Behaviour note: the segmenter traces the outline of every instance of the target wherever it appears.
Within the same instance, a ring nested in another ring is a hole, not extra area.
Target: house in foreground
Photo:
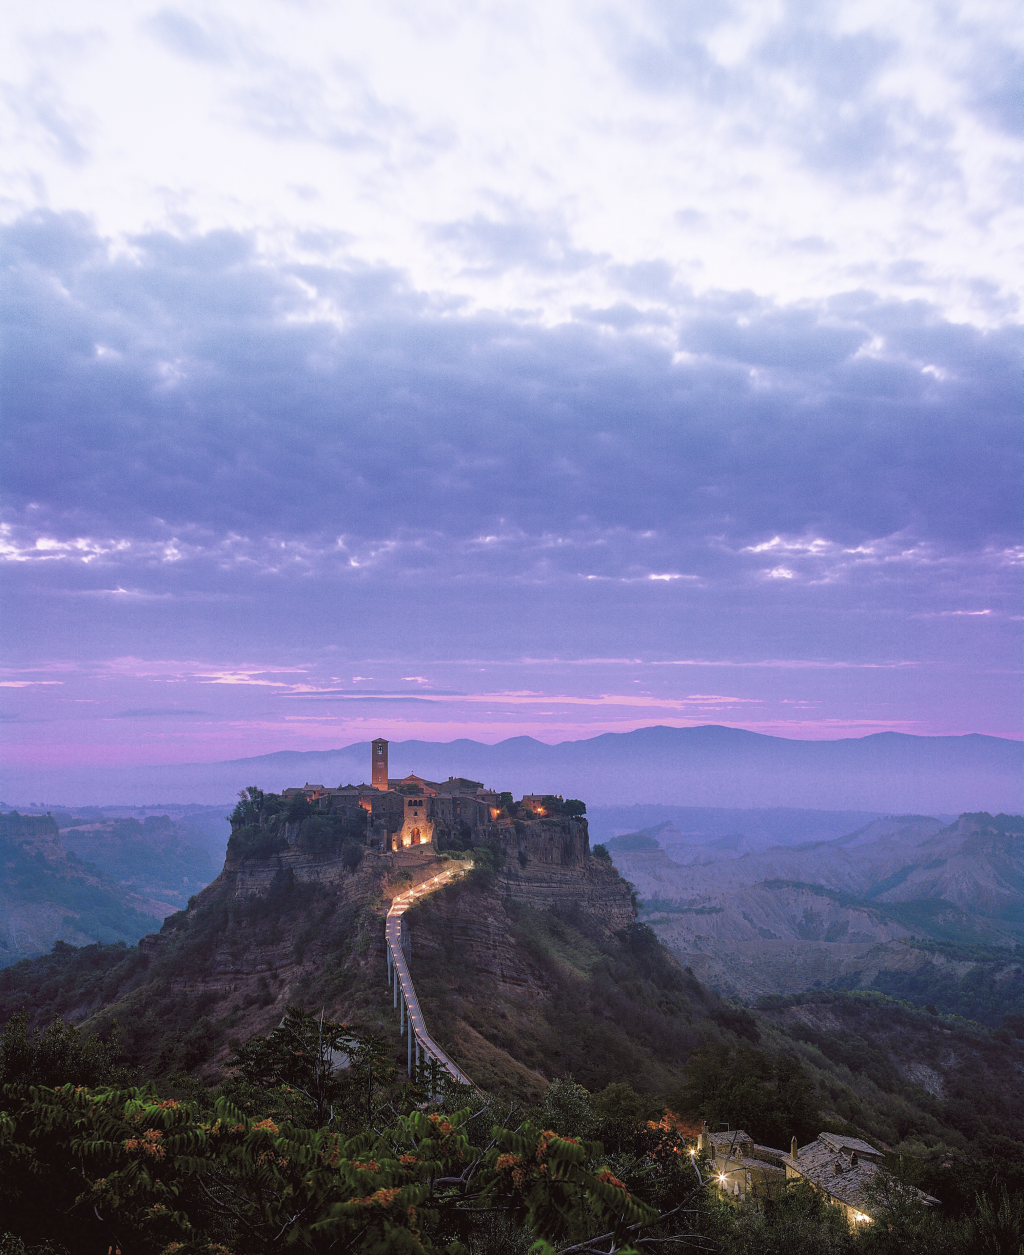
[[[783,1161],[784,1153],[773,1148],[758,1144],[742,1130],[710,1133],[705,1125],[698,1139],[698,1151],[713,1162],[715,1181],[719,1195],[742,1201],[754,1198],[775,1197],[785,1192],[787,1175]]]
[[[877,1176],[882,1167],[882,1153],[863,1140],[839,1134],[823,1132],[812,1142],[800,1148],[793,1137],[789,1153],[756,1144],[743,1130],[710,1133],[705,1125],[698,1140],[698,1150],[713,1162],[717,1188],[721,1196],[742,1200],[776,1195],[793,1182],[804,1181],[842,1211],[852,1226],[871,1222],[878,1205],[873,1195]],[[938,1200],[917,1190],[921,1202],[929,1206],[938,1205]]]

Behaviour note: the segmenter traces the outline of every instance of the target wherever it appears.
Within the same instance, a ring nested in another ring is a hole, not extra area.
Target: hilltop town
[[[494,821],[514,810],[540,817],[550,814],[577,816],[586,813],[584,803],[554,795],[526,794],[517,804],[510,792],[498,792],[477,781],[455,776],[436,783],[413,774],[400,779],[388,777],[388,741],[379,737],[371,743],[371,782],[330,787],[310,783],[282,790],[281,798],[290,805],[303,801],[314,810],[346,821],[349,834],[361,833],[367,845],[386,852],[396,852],[420,845],[443,844],[465,848],[479,844],[485,832]],[[233,827],[240,827],[245,821],[244,806],[232,818]]]

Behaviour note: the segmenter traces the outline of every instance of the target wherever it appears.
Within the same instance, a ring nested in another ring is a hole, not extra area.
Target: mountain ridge
[[[593,805],[670,802],[723,807],[795,807],[904,813],[923,812],[1013,811],[1024,808],[1024,742],[977,733],[941,737],[889,732],[826,740],[800,740],[711,724],[686,729],[657,725],[549,745],[526,735],[488,744],[463,737],[449,742],[391,741],[391,764],[398,775],[414,772],[433,778],[460,773],[489,783],[498,778],[515,792],[557,792],[586,797]],[[55,790],[79,804],[101,798],[105,804],[123,797],[138,803],[170,792],[220,804],[257,779],[269,788],[282,788],[321,775],[324,783],[358,782],[368,774],[369,742],[362,741],[327,750],[281,750],[244,758],[132,768],[66,769],[59,774],[24,771],[0,773],[0,792],[7,797],[43,796],[56,804]]]

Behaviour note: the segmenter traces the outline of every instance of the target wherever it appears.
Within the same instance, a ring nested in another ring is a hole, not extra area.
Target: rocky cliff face
[[[223,870],[207,891],[214,890],[225,893],[232,899],[241,899],[265,897],[285,881],[297,885],[311,885],[339,889],[351,881],[351,871],[339,857],[313,854],[293,844],[282,849],[255,856],[241,855],[229,845]],[[378,871],[378,877],[386,873],[388,864],[382,863]]]
[[[629,887],[610,863],[591,855],[586,819],[578,818],[525,820],[504,820],[493,826],[502,854],[502,865],[498,874],[498,891],[503,896],[537,909],[582,912],[612,933],[636,921],[636,911]]]
[[[316,850],[277,833],[251,830],[230,844],[222,873],[156,934],[149,936],[100,982],[86,982],[62,1013],[101,1024],[118,1018],[136,1055],[159,1068],[210,1066],[227,1056],[229,1038],[243,1039],[276,1023],[287,1005],[322,1006],[334,1017],[388,1031],[394,1027],[386,983],[384,916],[392,895],[434,875],[443,864],[429,845],[390,854],[343,840]],[[500,822],[486,833],[502,867],[495,872],[477,871],[460,891],[442,903],[443,926],[463,971],[475,971],[488,996],[545,1000],[552,987],[515,934],[519,910],[570,917],[598,937],[610,938],[636,920],[630,892],[609,863],[591,856],[585,821],[566,818]],[[413,954],[424,960],[430,952],[415,910],[408,915]],[[440,958],[432,977],[446,981],[453,976],[448,960]],[[505,1063],[514,1073],[518,1065],[511,1056]]]
[[[701,1039],[715,1040],[724,1005],[664,952],[647,929],[638,928],[631,892],[609,863],[590,855],[585,826],[573,820],[502,825],[498,834],[503,863],[496,873],[474,871],[467,879],[426,897],[406,914],[411,972],[431,1033],[489,1093],[538,1098],[552,1077],[569,1074],[592,1090],[623,1079],[645,1090],[669,1089],[689,1053]]]
[[[421,970],[448,968],[444,953],[457,952],[462,971],[473,971],[475,984],[497,992],[543,998],[550,994],[541,975],[516,941],[514,925],[522,910],[556,913],[559,918],[576,921],[590,932],[610,937],[636,922],[636,909],[628,886],[609,863],[590,854],[586,819],[546,819],[525,821],[500,820],[488,833],[501,850],[501,864],[491,885],[479,879],[472,888],[473,909],[467,909],[467,894],[458,889],[437,895],[407,915],[412,946]],[[421,925],[429,918],[432,922],[428,928]]]

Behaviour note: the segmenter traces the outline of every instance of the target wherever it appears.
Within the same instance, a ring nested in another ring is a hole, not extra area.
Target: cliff
[[[569,913],[584,913],[611,933],[635,923],[636,911],[630,888],[608,861],[596,858],[590,852],[587,820],[582,818],[544,819],[530,821],[502,819],[491,830],[501,852],[497,891],[501,896],[537,909]]]
[[[410,965],[429,1030],[481,1087],[497,1097],[536,1100],[554,1077],[570,1075],[594,1092],[617,1080],[661,1096],[678,1091],[694,1049],[711,1045],[725,1058],[739,1045],[797,1056],[814,1081],[823,1117],[850,1122],[894,1145],[911,1128],[950,1139],[984,1119],[992,1130],[1010,1129],[1004,1101],[1019,1068],[1020,1049],[1008,1036],[859,995],[819,995],[813,1012],[808,997],[768,1006],[759,1016],[724,1000],[673,959],[649,929],[635,922],[629,890],[607,862],[590,853],[585,823],[564,819],[496,822],[468,877],[425,898],[406,913]],[[219,1080],[232,1043],[273,1028],[288,1005],[302,1006],[382,1035],[405,1060],[386,982],[384,916],[391,896],[447,865],[427,846],[391,855],[361,846],[357,861],[349,844],[315,850],[297,844],[270,849],[236,842],[218,879],[138,946],[56,946],[54,953],[0,970],[0,1023],[23,1008],[40,1028],[57,1013],[104,1034],[117,1020],[127,1061],[158,1077],[188,1072],[210,1083]],[[888,1025],[894,1017],[911,1018],[923,1034],[911,1060]],[[986,1078],[981,1096],[970,1082],[975,1071]]]
[[[209,1074],[229,1054],[229,1042],[272,1027],[289,1004],[323,1007],[338,1019],[393,1030],[385,976],[384,917],[391,896],[448,865],[429,845],[389,854],[341,837],[326,845],[316,834],[291,842],[278,831],[248,830],[233,834],[220,876],[134,949],[92,955],[90,971],[83,952],[78,977],[53,979],[55,971],[75,966],[67,953],[49,963],[51,997],[42,1001],[32,993],[33,972],[13,968],[6,987],[0,981],[0,1013],[31,1007],[39,1022],[54,1011],[101,1027],[117,1019],[131,1055],[157,1070],[204,1070]],[[499,821],[488,834],[481,865],[498,860],[498,872],[477,872],[449,907],[452,932],[464,938],[459,963],[470,965],[489,955],[485,979],[497,990],[542,992],[542,984],[510,931],[510,909],[571,915],[600,937],[611,938],[636,919],[629,890],[610,866],[590,854],[585,820]]]
[[[641,1090],[663,1092],[678,1082],[685,1059],[701,1038],[716,1040],[731,1010],[668,955],[648,930],[638,926],[632,893],[609,862],[591,854],[586,821],[580,818],[501,819],[485,833],[489,855],[468,878],[427,897],[406,914],[410,968],[432,1035],[491,1093],[538,1097],[550,1079],[569,1073],[590,1089],[625,1079]]]

